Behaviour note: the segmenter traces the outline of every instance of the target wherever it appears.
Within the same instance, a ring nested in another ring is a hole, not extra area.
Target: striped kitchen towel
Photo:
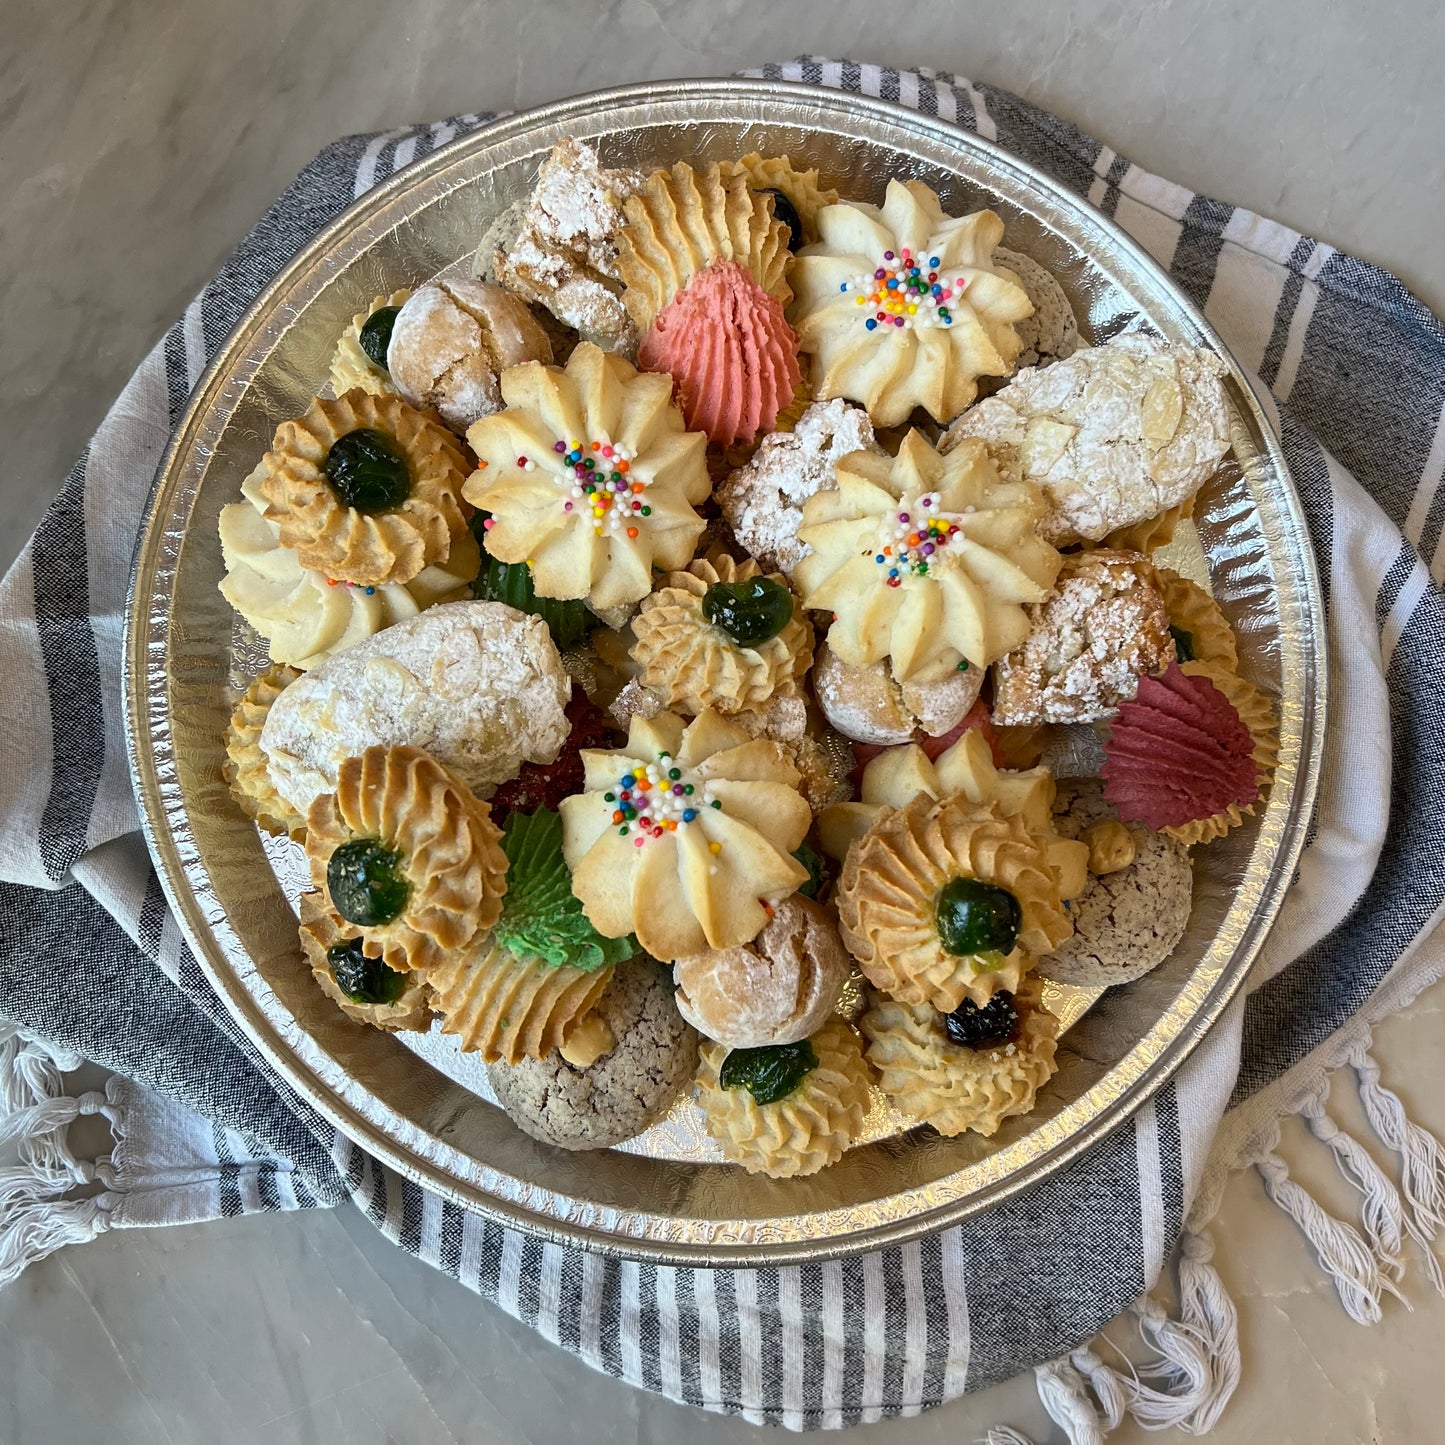
[[[1094,1441],[1122,1418],[1208,1430],[1240,1375],[1233,1308],[1209,1262],[1208,1222],[1229,1169],[1252,1165],[1312,1242],[1352,1317],[1376,1320],[1413,1247],[1438,1285],[1430,1241],[1445,1220],[1445,1150],[1410,1121],[1368,1052],[1371,1023],[1408,1002],[1445,969],[1445,951],[1433,933],[1445,893],[1445,612],[1437,583],[1445,566],[1445,329],[1394,277],[1287,228],[1151,176],[1069,125],[1005,92],[947,75],[809,58],[759,73],[892,98],[970,129],[1034,163],[1111,215],[1170,271],[1257,378],[1299,481],[1326,590],[1333,704],[1320,804],[1298,878],[1248,988],[1185,1067],[1128,1126],[1046,1183],[938,1236],[848,1261],[779,1270],[673,1270],[598,1258],[506,1231],[389,1174],[312,1112],[267,1069],[216,999],[169,914],[137,828],[120,718],[121,628],[132,545],[165,440],[208,359],[255,294],[304,241],[372,184],[487,119],[477,115],[336,142],[302,173],[138,370],[0,591],[0,726],[12,759],[0,777],[0,1013],[0,1143],[19,1147],[20,1165],[0,1170],[0,1276],[104,1229],[355,1201],[384,1233],[604,1371],[691,1404],[797,1428],[835,1427],[915,1412],[1035,1366],[1044,1403],[1074,1441]],[[1300,1112],[1361,1196],[1359,1223],[1329,1215],[1289,1174],[1274,1149],[1281,1117]],[[1372,1127],[1400,1160],[1394,1181],[1324,1113],[1329,1074],[1352,1064]],[[1128,1309],[1156,1351],[1133,1375],[1112,1370],[1089,1344],[1097,1329]],[[108,1117],[117,1142],[105,1159],[76,1158],[67,1126],[87,1112]],[[63,1075],[82,1056],[115,1072],[105,1090],[74,1096]],[[1172,1315],[1149,1295],[1177,1243],[1178,1307]]]

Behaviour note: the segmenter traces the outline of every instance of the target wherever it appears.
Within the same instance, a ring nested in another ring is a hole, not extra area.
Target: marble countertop
[[[1005,9],[923,0],[891,12],[863,0],[418,0],[406,6],[340,0],[9,0],[0,66],[0,316],[0,431],[8,440],[0,487],[0,565],[7,565],[130,371],[294,172],[333,136],[475,109],[507,109],[643,77],[716,74],[807,51],[949,70],[1011,89],[1064,115],[1139,164],[1388,265],[1438,311],[1445,310],[1444,10],[1431,0],[1282,0],[1269,7],[1237,0],[1047,0]],[[753,1427],[688,1411],[600,1377],[433,1270],[387,1245],[358,1213],[350,1209],[158,1231],[120,1231],[50,1258],[0,1297],[0,1441],[245,1442],[730,1442],[757,1437]],[[1350,1324],[1298,1233],[1249,1173],[1233,1180],[1217,1225],[1218,1267],[1240,1306],[1245,1382],[1212,1439],[1285,1445],[1411,1445],[1437,1436],[1438,1354],[1445,1308],[1418,1280],[1373,1330]],[[1431,997],[1378,1030],[1378,1055],[1420,1123],[1445,1132],[1445,1012]],[[859,1432],[903,1445],[965,1441],[1004,1420],[1055,1443],[1028,1377],[921,1418]],[[1351,1209],[1326,1152],[1294,1122],[1282,1149],[1299,1179],[1344,1213]],[[1330,1107],[1345,1127],[1358,1117],[1352,1088]]]

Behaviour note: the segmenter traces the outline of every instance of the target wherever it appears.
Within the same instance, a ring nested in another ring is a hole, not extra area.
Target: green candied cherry
[[[940,942],[945,951],[956,956],[978,956],[980,968],[998,968],[1014,947],[1022,924],[1022,910],[1016,897],[1006,889],[968,877],[956,877],[943,886],[935,900],[935,923]]]
[[[798,848],[794,850],[792,856],[808,870],[809,878],[799,886],[798,893],[816,902],[825,890],[831,875],[827,862],[805,841]]]
[[[788,1096],[799,1086],[807,1074],[818,1067],[818,1058],[810,1042],[804,1040],[796,1043],[731,1050],[724,1059],[719,1075],[721,1086],[726,1089],[746,1087],[758,1105],[770,1105]]]
[[[365,514],[378,513],[398,508],[409,498],[411,486],[409,470],[405,459],[388,434],[374,428],[358,428],[340,437],[330,448],[324,463],[324,473],[331,488],[343,504]]]
[[[1169,630],[1175,646],[1178,662],[1183,663],[1195,660],[1192,634],[1171,624]]]
[[[1013,993],[1000,989],[982,1009],[966,998],[954,1012],[944,1015],[945,1034],[951,1043],[977,1050],[1002,1047],[1016,1040],[1022,1026]]]
[[[720,582],[709,586],[702,599],[702,611],[706,620],[726,632],[739,647],[756,647],[779,635],[793,616],[793,595],[785,585],[765,576],[734,582]]]
[[[327,883],[333,905],[345,920],[362,927],[381,926],[396,919],[406,906],[411,887],[400,872],[401,854],[375,839],[355,839],[340,845],[332,854],[327,864]]]
[[[389,373],[388,352],[394,325],[400,308],[395,306],[384,306],[372,313],[360,329],[359,340],[362,349],[373,364],[382,371]]]
[[[406,986],[406,977],[401,973],[392,969],[379,958],[371,958],[364,954],[360,936],[334,943],[327,951],[327,959],[336,982],[342,993],[351,1001],[360,1004],[389,1005],[398,1001]]]

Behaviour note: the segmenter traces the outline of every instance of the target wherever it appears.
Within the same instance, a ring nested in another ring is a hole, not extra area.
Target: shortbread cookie
[[[1111,986],[1139,978],[1159,965],[1173,952],[1187,927],[1192,905],[1193,877],[1187,847],[1138,823],[1120,824],[1115,809],[1104,800],[1100,780],[1090,779],[1061,783],[1054,826],[1065,837],[1088,840],[1110,821],[1132,841],[1132,860],[1125,866],[1099,874],[1100,859],[1091,855],[1091,869],[1084,891],[1071,902],[1074,935],[1039,960],[1038,972],[1061,983],[1083,986]]]
[[[1080,333],[1077,318],[1060,283],[1046,268],[1029,256],[1001,247],[994,249],[994,265],[1013,273],[1022,285],[1034,309],[1031,315],[1015,324],[1023,347],[1016,359],[1016,368],[1021,369],[1042,365],[1071,356],[1080,346]]]
[[[380,959],[366,956],[360,935],[336,914],[321,891],[309,890],[300,897],[300,940],[318,986],[351,1019],[387,1031],[421,1031],[430,1025],[432,992],[425,972],[398,973]]]
[[[1170,621],[1151,563],[1142,554],[1097,550],[1066,556],[1052,592],[1042,602],[1029,608],[1031,631],[1021,645],[999,661],[995,668],[993,719],[1003,726],[1084,722],[1112,716],[1120,703],[1135,696],[1140,676],[1161,673],[1176,656]]]
[[[273,665],[251,681],[232,713],[225,741],[227,759],[222,769],[233,798],[244,813],[268,833],[302,839],[305,833],[305,815],[279,795],[270,777],[265,755],[259,742],[268,713],[285,688],[301,676],[295,669]]]
[[[1049,503],[1042,534],[1057,545],[1102,538],[1110,531],[1152,518],[1193,494],[1213,473],[1230,447],[1229,408],[1223,385],[1224,366],[1211,352],[1177,345],[1143,333],[1127,333],[1098,348],[1084,348],[1054,365],[1022,371],[1001,391],[972,408],[951,427],[940,449],[947,451],[967,437],[981,440],[1004,476],[1039,483]]]
[[[778,571],[788,577],[809,548],[797,535],[803,520],[802,505],[817,492],[834,486],[836,465],[852,452],[877,450],[873,429],[866,412],[838,398],[809,405],[792,430],[776,432],[765,437],[747,464],[731,472],[715,491],[715,497],[739,544],[767,571]]]
[[[499,603],[472,601],[435,608],[328,660],[282,694],[267,716],[260,741],[275,788],[300,814],[308,811],[315,797],[333,789],[341,762],[377,745],[415,744],[452,769],[481,797],[516,774],[524,761],[550,763],[558,754],[571,731],[566,711],[572,685],[544,623]]]
[[[596,1059],[582,1067],[568,1062],[563,1052],[554,1051],[539,1059],[525,1059],[511,1066],[496,1061],[488,1066],[488,1077],[500,1103],[523,1131],[543,1142],[567,1149],[582,1150],[608,1147],[639,1134],[663,1114],[697,1069],[698,1036],[675,1008],[666,971],[646,958],[618,967],[583,1027],[604,1030],[601,1042],[612,1041]]]
[[[392,395],[397,393],[386,364],[387,347],[396,315],[411,293],[402,288],[385,297],[376,296],[367,310],[357,313],[338,341],[330,363],[330,379],[333,393],[338,396],[354,387],[375,395]]]

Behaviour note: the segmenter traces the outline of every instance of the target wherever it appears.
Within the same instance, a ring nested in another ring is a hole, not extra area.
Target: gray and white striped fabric
[[[307,238],[375,182],[486,120],[478,115],[335,142],[303,172],[139,369],[0,591],[0,728],[12,755],[0,779],[0,1009],[16,1026],[0,1038],[2,1139],[19,1139],[33,1180],[0,1186],[0,1277],[56,1245],[111,1227],[355,1201],[388,1236],[606,1372],[688,1403],[802,1430],[910,1414],[1047,1361],[1056,1396],[1092,1376],[1091,1335],[1151,1288],[1181,1231],[1208,1218],[1228,1167],[1260,1161],[1278,1196],[1315,1239],[1307,1206],[1285,1186],[1269,1130],[1280,1115],[1319,1098],[1328,1069],[1351,1059],[1367,1080],[1382,1135],[1411,1160],[1423,1148],[1366,1052],[1371,1019],[1406,1002],[1445,967],[1433,929],[1445,899],[1445,610],[1437,583],[1445,567],[1445,329],[1394,277],[1286,228],[1147,174],[1075,128],[1005,92],[953,76],[809,58],[758,73],[893,98],[994,140],[1086,196],[1144,244],[1203,310],[1260,384],[1303,492],[1328,597],[1334,707],[1322,799],[1300,875],[1250,989],[1152,1105],[1065,1172],[958,1229],[856,1260],[778,1271],[673,1270],[601,1259],[508,1232],[391,1175],[305,1107],[256,1055],[217,1000],[170,917],[141,839],[125,763],[120,712],[121,629],[132,544],[165,440],[206,362],[256,293]],[[1206,1282],[1208,1242],[1194,1234],[1183,1265],[1185,1343],[1207,1373],[1229,1318]],[[1376,1268],[1326,1259],[1357,1317],[1370,1318],[1402,1247],[1399,1227],[1367,1230]],[[1389,1188],[1396,1224],[1424,1240],[1440,1222],[1438,1165]],[[63,1141],[70,1117],[106,1113],[121,1140],[108,1161],[76,1161]],[[116,1071],[107,1093],[68,1099],[59,1071],[73,1053]],[[1205,1429],[1233,1385],[1222,1367],[1179,1417]],[[66,1200],[67,1185],[97,1177],[109,1187],[93,1200]]]

